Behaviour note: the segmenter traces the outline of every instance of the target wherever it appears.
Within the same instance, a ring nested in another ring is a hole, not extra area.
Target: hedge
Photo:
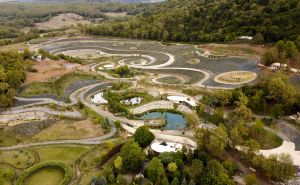
[[[45,168],[50,167],[59,167],[63,169],[65,173],[63,178],[59,185],[67,185],[71,179],[72,177],[72,172],[70,167],[65,164],[61,162],[53,161],[44,161],[28,168],[21,172],[21,173],[18,178],[16,182],[16,185],[22,185],[25,178],[29,176],[29,175],[35,171]]]

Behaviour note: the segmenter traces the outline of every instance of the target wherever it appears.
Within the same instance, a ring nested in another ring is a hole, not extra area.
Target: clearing
[[[46,140],[52,140],[53,138],[58,139],[77,139],[86,138],[97,137],[103,135],[103,129],[102,129],[100,124],[97,125],[93,123],[91,119],[88,119],[80,121],[74,121],[66,119],[56,122],[57,123],[51,125],[51,127],[44,129],[32,138],[35,140],[41,141]]]
[[[38,29],[47,30],[55,29],[59,29],[65,27],[75,26],[78,24],[90,24],[91,22],[87,20],[83,20],[85,19],[81,16],[73,13],[68,13],[64,14],[61,14],[57,16],[53,17],[49,20],[45,22],[37,23],[35,24]]]
[[[80,65],[79,64],[75,64],[64,61],[55,61],[49,60],[51,61],[35,62],[34,64],[32,67],[32,68],[37,70],[37,72],[27,72],[26,75],[26,79],[24,83],[25,84],[29,84],[33,82],[46,82],[52,79],[55,79],[60,77],[64,75],[65,74],[75,71]]]

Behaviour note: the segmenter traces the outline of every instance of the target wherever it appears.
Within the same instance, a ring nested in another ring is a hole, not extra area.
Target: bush
[[[28,168],[21,172],[21,173],[18,178],[16,182],[16,185],[22,185],[25,178],[29,176],[32,173],[38,170],[49,167],[55,167],[62,168],[65,173],[63,178],[59,185],[67,185],[71,179],[73,174],[70,168],[70,167],[65,164],[61,162],[53,161],[44,161]]]

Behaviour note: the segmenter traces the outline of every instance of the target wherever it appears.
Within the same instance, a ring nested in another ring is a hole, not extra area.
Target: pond
[[[146,114],[142,116],[141,115],[141,119],[156,119],[161,118],[165,120],[166,122],[166,126],[162,129],[169,130],[176,130],[185,128],[187,124],[186,125],[186,120],[185,120],[183,115],[181,114],[169,112],[151,112]]]

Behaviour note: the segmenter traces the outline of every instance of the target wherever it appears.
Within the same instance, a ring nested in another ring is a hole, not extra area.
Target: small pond
[[[166,125],[163,129],[168,130],[173,130],[182,129],[186,127],[186,120],[185,120],[183,115],[178,113],[166,112],[151,112],[139,117],[142,119],[156,119],[161,118],[165,120],[167,124]]]

